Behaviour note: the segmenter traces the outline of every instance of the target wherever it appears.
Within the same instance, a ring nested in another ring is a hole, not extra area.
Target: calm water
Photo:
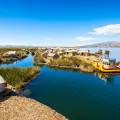
[[[29,67],[33,66],[33,58],[30,54],[28,57],[23,59],[24,60],[19,60],[13,63],[9,64],[0,64],[0,67]]]
[[[29,97],[33,98],[49,106],[50,106],[56,110],[72,120],[119,120],[120,118],[120,76],[117,76],[113,77],[107,81],[102,80],[92,74],[87,74],[79,72],[69,71],[59,70],[55,70],[45,66],[41,68],[41,74],[30,83],[26,88],[27,89],[32,93]]]
[[[71,120],[120,120],[120,75],[111,76],[104,74],[88,74],[77,71],[67,70],[59,70],[53,69],[42,65],[40,74],[30,83],[28,84],[23,92],[26,95],[31,98],[33,98],[55,109],[55,110],[69,118]],[[21,61],[19,61],[15,64],[8,65],[9,67],[16,66],[33,66],[32,59],[31,55],[29,57]]]

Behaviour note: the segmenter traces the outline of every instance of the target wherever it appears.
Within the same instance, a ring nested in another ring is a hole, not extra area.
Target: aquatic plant
[[[37,51],[34,57],[34,63],[37,64],[45,63],[46,62],[43,57],[41,53],[42,52]]]
[[[34,67],[20,68],[0,68],[0,75],[4,76],[3,77],[7,82],[7,83],[16,88],[21,88],[23,86],[29,81],[38,73],[40,68],[36,66]]]

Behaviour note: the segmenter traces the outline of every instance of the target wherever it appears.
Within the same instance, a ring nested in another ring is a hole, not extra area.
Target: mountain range
[[[93,45],[87,45],[81,46],[79,47],[86,48],[98,47],[103,48],[120,48],[120,42],[118,41],[109,41],[111,42],[106,42],[91,44]]]

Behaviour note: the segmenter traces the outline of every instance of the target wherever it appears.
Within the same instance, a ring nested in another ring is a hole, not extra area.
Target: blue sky
[[[119,4],[120,6],[120,1],[118,0],[0,0],[0,45],[27,45],[54,46],[76,46],[80,45],[91,44],[99,42],[110,41],[120,41],[120,9]]]

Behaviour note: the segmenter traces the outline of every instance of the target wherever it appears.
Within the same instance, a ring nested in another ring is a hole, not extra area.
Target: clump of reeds
[[[36,53],[34,57],[34,63],[36,64],[45,63],[45,61],[41,53],[40,52],[36,52]]]
[[[20,88],[26,84],[28,82],[34,77],[35,77],[35,75],[39,72],[40,68],[36,66],[34,67],[30,67],[24,68],[20,67],[22,68],[0,68],[0,75],[2,75],[2,76],[6,81],[7,83],[16,88]]]

